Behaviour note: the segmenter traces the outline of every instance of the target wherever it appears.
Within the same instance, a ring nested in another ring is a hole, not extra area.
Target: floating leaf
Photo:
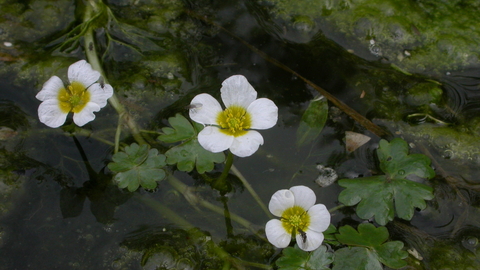
[[[385,174],[391,179],[401,179],[405,178],[409,175],[414,174],[422,178],[426,178],[430,179],[436,175],[430,165],[431,161],[428,157],[422,154],[408,154],[408,144],[403,139],[395,138],[389,143],[385,140],[381,140],[379,143],[379,148],[377,153],[380,163],[380,167]]]
[[[329,266],[333,261],[333,253],[327,251],[326,246],[321,246],[313,252],[308,252],[301,250],[296,244],[294,248],[288,247],[283,250],[283,256],[276,261],[279,270],[295,270],[299,269],[304,270],[323,270],[330,269]]]
[[[198,142],[197,138],[198,132],[204,129],[202,125],[195,123],[193,126],[189,120],[188,120],[180,114],[176,114],[176,116],[168,119],[171,127],[166,127],[162,129],[163,134],[158,137],[159,140],[167,143],[182,142],[168,150],[165,154],[167,158],[167,163],[171,165],[176,164],[179,170],[189,172],[195,168],[200,174],[213,170],[214,164],[224,162],[226,156],[222,153],[213,153],[204,149]]]
[[[393,219],[395,209],[398,217],[409,221],[413,216],[415,208],[424,209],[426,206],[425,200],[429,200],[433,198],[432,187],[406,179],[407,176],[414,174],[421,177],[432,178],[435,174],[429,165],[431,161],[425,156],[421,154],[416,154],[408,155],[408,145],[401,139],[395,139],[389,144],[386,140],[381,140],[379,149],[377,151],[380,162],[380,168],[387,174],[376,176],[368,177],[357,179],[342,179],[338,181],[339,185],[346,189],[339,194],[339,201],[344,204],[350,206],[358,204],[356,211],[358,216],[363,219],[368,219],[375,216],[375,221],[381,225],[384,225]]]
[[[214,169],[214,163],[220,163],[224,161],[225,157],[223,153],[213,153],[204,149],[198,142],[196,138],[187,141],[168,150],[165,154],[167,157],[167,164],[177,164],[177,168],[181,171],[191,172],[196,166],[196,170],[201,174]]]
[[[148,189],[152,189],[156,188],[157,184],[156,182],[164,179],[166,174],[162,168],[166,165],[165,162],[166,157],[163,155],[158,153],[158,149],[151,149],[146,145],[140,145],[134,143],[129,146],[125,147],[125,151],[116,153],[112,158],[114,161],[108,164],[108,168],[115,173],[116,173],[114,179],[120,188],[125,188],[127,187],[130,192],[137,190],[139,186]]]
[[[303,115],[296,134],[297,139],[296,143],[299,147],[311,142],[316,139],[323,129],[327,119],[328,115],[328,104],[327,100],[323,97],[312,100]]]
[[[380,262],[391,268],[397,269],[406,266],[407,263],[403,259],[407,257],[408,253],[402,250],[404,244],[400,241],[391,241],[387,242],[389,235],[387,228],[383,227],[376,228],[373,224],[367,223],[363,223],[358,226],[358,231],[347,225],[339,228],[339,234],[335,234],[337,239],[340,243],[350,246],[336,251],[335,254],[336,258],[333,269],[382,269]]]
[[[161,129],[163,134],[158,137],[158,139],[166,143],[170,143],[183,141],[189,139],[193,137],[197,134],[194,128],[190,122],[184,117],[180,114],[176,114],[176,116],[168,119],[169,124],[173,127],[165,127]]]

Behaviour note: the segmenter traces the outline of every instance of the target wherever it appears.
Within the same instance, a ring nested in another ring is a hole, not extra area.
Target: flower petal
[[[274,103],[274,102],[269,99],[265,98],[261,98],[254,101],[248,106],[247,111],[251,116],[252,121],[251,126],[252,129],[267,129],[273,127],[277,123],[278,117],[278,107]]]
[[[219,102],[209,94],[199,94],[193,98],[190,104],[192,108],[189,111],[189,115],[192,120],[199,123],[204,124],[217,124],[216,119],[217,121],[218,114],[223,111],[221,106]]]
[[[107,101],[113,94],[113,89],[111,85],[107,84],[106,83],[102,89],[101,85],[99,83],[95,83],[89,87],[87,91],[91,93],[90,98],[90,102],[96,103],[101,108],[105,107],[107,103]]]
[[[258,131],[250,130],[245,134],[241,136],[235,137],[231,146],[230,147],[230,151],[235,155],[239,157],[245,157],[250,156],[255,153],[258,149],[264,142],[262,135]]]
[[[316,196],[314,192],[309,188],[305,186],[295,186],[290,188],[290,191],[294,194],[295,200],[295,204],[296,206],[300,206],[307,210],[315,204],[316,200]]]
[[[306,235],[305,242],[302,240],[304,240],[301,234],[297,234],[296,236],[296,240],[299,247],[301,249],[305,251],[312,251],[318,248],[322,243],[324,239],[324,235],[321,233],[313,231],[305,231]]]
[[[273,220],[268,221],[265,227],[265,231],[268,241],[276,247],[279,248],[283,248],[287,247],[290,243],[291,239],[291,235],[283,228],[281,221],[276,219],[271,219]]]
[[[222,82],[221,97],[223,102],[227,108],[233,105],[242,106],[240,107],[247,108],[256,99],[257,93],[244,76],[240,75],[235,75],[228,78]]]
[[[221,152],[229,148],[232,144],[234,138],[221,132],[219,128],[211,126],[206,126],[198,135],[198,140],[201,146],[205,149],[209,151],[214,153]]]
[[[99,105],[93,102],[88,102],[83,109],[79,112],[74,114],[73,119],[76,125],[80,126],[80,127],[91,121],[95,120],[95,116],[93,112],[97,112],[101,109]]]
[[[326,230],[330,226],[331,216],[325,205],[321,204],[317,204],[313,206],[307,211],[310,216],[310,225],[308,229],[314,231],[318,232],[322,232]]]
[[[44,101],[48,99],[56,99],[58,98],[58,94],[61,89],[65,87],[62,81],[59,77],[55,76],[54,76],[45,82],[40,92],[37,93],[36,98],[41,101]]]
[[[101,74],[97,71],[92,69],[91,65],[84,60],[81,60],[76,62],[69,66],[68,71],[68,76],[70,83],[74,82],[74,81],[82,83],[86,88],[96,82],[99,78]]]
[[[269,209],[272,214],[278,217],[281,217],[284,211],[289,208],[294,206],[295,200],[294,194],[289,190],[285,189],[281,189],[283,190],[279,190],[273,194],[271,199],[269,203]]]
[[[50,127],[55,128],[60,126],[64,124],[68,113],[63,112],[60,108],[58,102],[60,102],[56,99],[48,99],[44,101],[39,105],[38,111],[39,121]]]

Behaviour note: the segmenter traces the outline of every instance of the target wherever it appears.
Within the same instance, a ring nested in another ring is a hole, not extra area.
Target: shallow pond
[[[426,60],[422,68],[411,62],[388,58],[397,47],[370,36],[359,42],[335,21],[341,10],[355,9],[353,3],[340,9],[324,7],[317,17],[288,9],[287,1],[128,1],[5,1],[0,1],[0,189],[0,269],[277,269],[276,261],[285,254],[265,239],[265,224],[273,217],[262,208],[276,191],[300,185],[308,186],[316,193],[316,201],[331,210],[331,224],[337,228],[368,223],[388,229],[387,240],[401,242],[407,269],[461,269],[478,269],[477,247],[480,236],[479,191],[480,136],[478,46],[465,61],[458,60],[454,66],[439,65],[433,69]],[[160,153],[165,153],[172,145],[156,139],[171,123],[169,119],[179,113],[188,119],[191,99],[203,92],[219,98],[222,81],[235,74],[244,75],[262,98],[268,98],[278,106],[278,121],[273,128],[260,131],[265,143],[250,157],[233,157],[234,166],[227,178],[228,187],[217,187],[214,180],[220,176],[226,164],[217,161],[211,171],[184,170],[174,163],[164,168],[168,176],[153,189],[140,188],[134,192],[119,188],[110,169],[117,135],[121,151],[141,138]],[[338,196],[346,187],[337,183],[319,185],[319,176],[335,171],[339,179],[359,179],[383,174],[377,151],[382,138],[389,141],[398,137],[406,140],[410,152],[427,156],[436,176],[410,178],[432,188],[432,198],[425,198],[426,207],[414,206],[413,217],[381,221],[376,216],[363,219],[357,215],[355,204],[348,206]],[[75,125],[70,114],[62,128],[50,128],[38,121],[37,109],[40,103],[35,97],[47,80],[55,74],[67,83],[67,69],[74,61],[100,59],[105,78],[112,86],[121,108],[125,109],[119,120],[118,107],[110,104],[95,114],[97,119],[80,128]],[[369,136],[368,142],[353,150],[347,131]],[[325,243],[331,253],[343,246],[328,236]],[[402,48],[402,59],[415,52],[414,47]],[[327,101],[322,90],[333,94],[324,107],[311,104]],[[408,31],[415,33],[424,26],[420,23]],[[324,268],[342,269],[337,262]],[[384,56],[374,46],[383,46]]]

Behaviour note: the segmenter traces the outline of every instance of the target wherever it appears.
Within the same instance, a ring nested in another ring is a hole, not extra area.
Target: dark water
[[[205,209],[199,212],[167,183],[163,181],[154,192],[140,191],[135,197],[111,184],[111,174],[106,167],[112,156],[113,148],[91,137],[70,136],[58,129],[50,129],[38,122],[36,94],[49,76],[65,73],[66,64],[58,72],[53,68],[40,69],[41,78],[26,76],[25,71],[51,57],[59,57],[70,63],[84,58],[80,49],[68,53],[53,51],[46,44],[62,35],[64,29],[72,28],[71,21],[65,19],[66,25],[35,41],[37,51],[33,55],[24,40],[15,45],[27,51],[28,57],[1,63],[3,72],[0,78],[0,126],[8,126],[17,131],[16,137],[0,142],[5,160],[5,169],[15,181],[14,189],[0,201],[3,207],[0,217],[0,269],[141,269],[140,263],[143,253],[138,242],[145,242],[150,234],[160,235],[182,229],[137,198],[143,196],[162,203],[218,242],[236,241],[240,238],[256,237],[234,222],[234,236],[227,234],[224,218]],[[266,143],[250,158],[236,158],[234,163],[266,204],[275,191],[297,185],[307,185],[315,191],[318,202],[330,208],[338,205],[337,197],[342,188],[335,184],[321,189],[315,182],[318,172],[315,167],[320,164],[334,168],[341,178],[368,176],[377,171],[374,152],[380,139],[344,115],[331,109],[331,117],[318,139],[299,149],[295,144],[297,127],[309,101],[317,95],[316,91],[291,74],[272,64],[225,32],[184,14],[178,19],[194,25],[189,42],[173,39],[179,45],[176,52],[185,60],[182,72],[174,73],[181,83],[170,89],[161,76],[146,75],[136,68],[149,61],[148,57],[139,58],[120,47],[105,59],[106,74],[122,101],[143,128],[156,130],[166,125],[166,119],[178,112],[186,114],[185,107],[196,94],[206,92],[218,97],[221,82],[233,74],[245,75],[261,97],[268,97],[279,106],[279,121],[275,127],[261,132]],[[311,29],[303,30],[271,16],[266,7],[253,1],[227,1],[220,3],[199,1],[185,4],[207,16],[239,37],[330,92],[363,115],[378,116],[371,106],[385,87],[401,96],[408,85],[424,79],[425,75],[411,77],[400,74],[374,57],[360,58],[338,45],[344,37],[333,33],[331,28],[320,21]],[[447,249],[475,254],[477,246],[469,242],[480,237],[478,207],[480,200],[476,183],[448,184],[440,174],[432,181],[436,197],[425,210],[417,212],[412,221],[390,226],[392,237],[419,249],[428,250],[421,243],[426,239],[443,243]],[[478,70],[472,70],[433,78],[442,82],[449,109],[438,113],[451,122],[463,123],[473,116],[478,116]],[[247,192],[239,188],[228,195],[228,209],[262,228],[269,219]],[[117,116],[114,110],[107,106],[87,128],[113,139]],[[174,175],[188,185],[196,186],[205,199],[221,207],[220,195],[202,183],[197,175],[177,171]],[[371,141],[351,154],[345,151],[344,131],[356,131],[372,137]],[[346,209],[331,216],[333,225],[354,224],[360,222],[352,210]],[[373,90],[368,102],[363,101],[353,78],[368,78]],[[128,3],[114,2],[112,8],[124,22],[138,22],[140,18],[128,17]],[[478,162],[465,163],[461,160],[452,160],[469,168],[469,177],[457,171],[455,176],[478,181]],[[259,244],[257,248],[266,250],[263,258],[254,258],[258,263],[269,264],[276,258],[273,248]],[[199,258],[194,269],[208,269]],[[381,78],[372,75],[372,69],[386,76]],[[435,261],[434,255],[425,255],[427,261]],[[386,125],[394,135],[397,128]],[[26,61],[23,70],[17,61]],[[221,172],[222,166],[217,164],[216,171]],[[386,119],[387,124],[399,120]],[[434,155],[436,150],[426,143]],[[404,223],[413,225],[405,230]],[[180,237],[177,242],[187,241]]]

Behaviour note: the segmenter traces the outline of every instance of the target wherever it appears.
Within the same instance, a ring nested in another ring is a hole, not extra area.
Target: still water
[[[325,127],[316,139],[300,147],[296,143],[299,124],[308,105],[319,93],[297,76],[272,63],[240,41],[250,44],[329,92],[355,110],[386,130],[390,135],[383,138],[403,137],[411,145],[411,152],[429,154],[435,161],[436,176],[428,184],[434,187],[435,199],[428,201],[426,210],[416,211],[411,221],[396,220],[387,226],[392,239],[401,241],[422,254],[421,269],[437,269],[447,251],[451,263],[469,257],[469,266],[475,269],[479,262],[475,258],[480,229],[478,165],[480,161],[478,137],[479,68],[472,64],[463,68],[426,69],[420,70],[391,64],[396,61],[381,56],[368,39],[365,44],[358,44],[325,17],[287,19],[267,1],[104,1],[111,10],[112,19],[106,28],[99,27],[95,32],[96,44],[107,77],[123,105],[142,129],[155,132],[168,125],[167,119],[178,113],[188,116],[187,106],[196,94],[208,93],[218,98],[221,82],[232,75],[243,74],[258,92],[258,96],[272,99],[279,108],[279,120],[273,129],[261,131],[266,143],[252,157],[235,159],[234,164],[266,205],[275,191],[297,185],[311,186],[320,202],[330,209],[339,205],[338,195],[343,189],[335,183],[321,188],[315,181],[319,175],[317,164],[333,168],[340,178],[355,178],[374,175],[379,172],[375,154],[380,138],[331,104]],[[55,74],[66,81],[66,70],[70,64],[86,57],[82,38],[76,39],[82,19],[83,4],[72,1],[33,1],[1,1],[0,42],[0,126],[9,128],[10,133],[0,140],[1,179],[0,186],[0,269],[157,269],[222,269],[206,250],[203,237],[211,239],[235,257],[273,268],[280,252],[264,239],[264,225],[270,219],[242,185],[235,182],[233,190],[222,197],[196,173],[181,172],[172,167],[174,176],[195,190],[205,200],[223,209],[227,203],[229,211],[249,220],[256,233],[234,222],[230,228],[223,215],[192,205],[165,180],[153,191],[140,190],[132,194],[112,184],[112,173],[106,166],[112,160],[113,146],[105,141],[113,141],[117,127],[118,114],[109,105],[96,114],[97,119],[83,127],[93,134],[70,134],[68,129],[50,129],[38,121],[37,108],[40,103],[35,97],[45,81]],[[203,233],[196,239],[154,206],[166,206]],[[345,150],[345,131],[353,131],[372,137],[369,142],[352,152]],[[347,207],[332,213],[332,225],[356,225],[362,221]],[[440,98],[420,98],[408,90],[422,83],[432,83],[441,90]],[[121,141],[126,145],[134,141],[124,126]],[[434,129],[440,122],[449,123],[440,134]],[[221,173],[224,165],[217,163],[214,172]],[[157,141],[154,146],[164,149]],[[419,113],[421,117],[408,117]],[[254,265],[244,269],[257,269]]]

